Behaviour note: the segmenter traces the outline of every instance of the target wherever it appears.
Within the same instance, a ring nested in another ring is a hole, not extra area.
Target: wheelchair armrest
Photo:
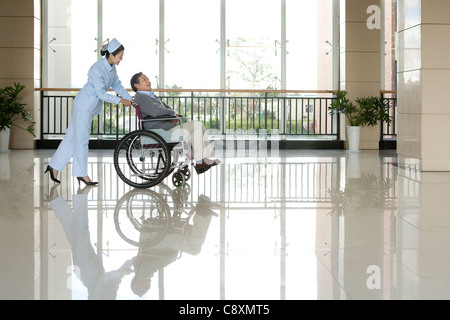
[[[148,117],[141,119],[140,120],[141,123],[145,122],[156,121],[160,121],[177,120],[179,123],[181,127],[183,123],[185,120],[186,122],[186,118],[182,116],[178,116],[178,115],[176,116],[172,116],[154,117]]]

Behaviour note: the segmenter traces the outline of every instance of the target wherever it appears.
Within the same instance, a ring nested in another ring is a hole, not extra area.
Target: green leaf
[[[393,120],[389,114],[389,106],[386,100],[384,100],[379,97],[373,96],[358,98],[355,100],[356,104],[355,106],[347,97],[348,92],[339,90],[336,93],[336,99],[332,101],[329,107],[329,112],[331,115],[338,114],[344,114],[348,120],[351,126],[375,126],[381,121],[389,124]]]
[[[3,88],[0,88],[0,130],[4,130],[13,126],[20,128],[27,131],[35,137],[34,130],[35,122],[33,121],[31,113],[25,109],[26,104],[21,102],[22,98],[21,93],[25,89],[25,85],[23,85],[18,82],[14,82],[14,86],[7,86]],[[16,124],[19,119],[23,121],[29,125],[25,128]]]

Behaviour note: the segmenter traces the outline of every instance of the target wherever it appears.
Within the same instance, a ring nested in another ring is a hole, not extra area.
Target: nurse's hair
[[[141,83],[140,82],[140,77],[144,74],[141,72],[138,73],[134,74],[131,79],[130,81],[131,87],[135,92],[137,92],[137,88],[133,85]]]
[[[113,52],[111,54],[108,50],[102,50],[100,51],[101,55],[102,56],[106,56],[104,57],[108,58],[110,54],[114,55],[115,56],[121,52],[122,51],[124,51],[124,47],[125,46],[121,45]]]

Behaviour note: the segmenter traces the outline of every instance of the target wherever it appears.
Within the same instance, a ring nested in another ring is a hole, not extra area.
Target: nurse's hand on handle
[[[127,100],[122,98],[120,101],[120,104],[121,102],[124,106],[128,107],[131,107],[132,103],[132,100]]]

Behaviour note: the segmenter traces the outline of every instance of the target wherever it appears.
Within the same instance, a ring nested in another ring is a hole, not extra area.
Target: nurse
[[[88,175],[88,146],[92,121],[94,116],[102,112],[102,101],[109,102],[115,104],[121,103],[129,108],[132,104],[132,98],[123,86],[117,75],[116,66],[122,61],[124,53],[124,47],[115,38],[103,47],[101,53],[104,57],[92,65],[88,72],[88,81],[78,93],[75,98],[73,104],[73,110],[71,122],[67,129],[63,139],[46,169],[45,173],[49,172],[51,179],[57,183],[61,183],[57,178],[59,172],[61,172],[73,156],[73,161],[72,176],[77,178],[78,182],[83,182],[87,185],[96,185]],[[113,95],[107,92],[111,87],[120,97]]]

